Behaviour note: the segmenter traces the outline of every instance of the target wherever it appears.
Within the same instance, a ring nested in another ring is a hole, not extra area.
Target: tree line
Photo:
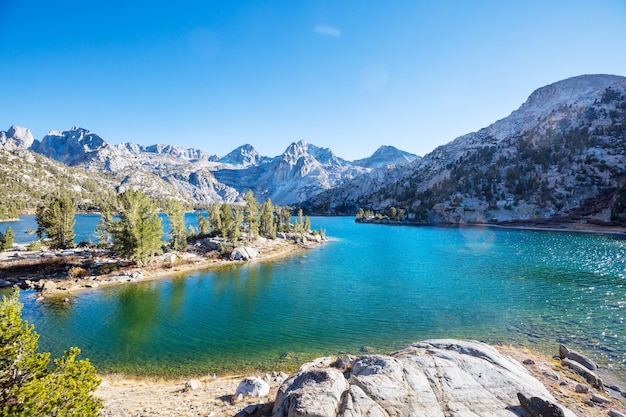
[[[225,203],[213,203],[207,208],[208,216],[204,216],[200,210],[197,211],[198,227],[186,229],[184,218],[185,213],[189,207],[176,200],[161,201],[161,209],[168,217],[170,224],[169,241],[167,245],[163,240],[164,229],[159,213],[159,206],[145,194],[138,190],[130,189],[118,195],[113,204],[102,207],[100,221],[96,227],[96,237],[100,246],[109,247],[120,256],[131,259],[140,264],[147,263],[152,257],[161,253],[166,246],[174,250],[184,249],[190,237],[220,237],[233,246],[237,245],[245,236],[247,242],[251,242],[260,237],[275,239],[278,233],[309,233],[311,226],[308,216],[304,217],[300,209],[295,224],[291,224],[292,210],[288,207],[274,206],[269,197],[261,205],[250,190],[244,196],[245,205],[233,205]],[[74,247],[74,233],[76,205],[69,196],[56,196],[37,209],[36,220],[38,226],[37,233],[40,239],[47,235],[47,241],[52,249],[66,249]]]

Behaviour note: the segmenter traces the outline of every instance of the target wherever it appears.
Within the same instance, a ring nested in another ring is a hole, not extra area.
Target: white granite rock
[[[413,416],[442,417],[446,416],[489,417],[513,417],[519,414],[521,408],[517,393],[530,397],[539,397],[559,406],[566,417],[575,417],[573,413],[557,402],[542,384],[528,373],[521,364],[500,354],[494,348],[476,341],[442,340],[430,340],[418,343],[390,355],[365,355],[355,359],[350,372],[344,373],[332,366],[336,361],[332,358],[322,358],[304,365],[282,384],[277,394],[272,416],[279,417],[314,416],[318,417]]]

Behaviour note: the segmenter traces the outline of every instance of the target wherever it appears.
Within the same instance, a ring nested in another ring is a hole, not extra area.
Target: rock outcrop
[[[239,396],[240,395],[244,396],[263,397],[268,395],[270,388],[269,384],[261,379],[256,377],[247,377],[242,380],[236,389],[235,396]]]
[[[526,415],[526,409],[522,405],[519,398],[529,399],[526,405],[543,404],[556,414],[571,417],[575,415],[572,411],[559,404],[541,383],[527,372],[519,363],[500,354],[492,347],[476,341],[442,340],[428,340],[389,355],[366,355],[350,360],[331,358],[322,358],[304,365],[284,382],[278,391],[272,414],[273,417],[314,416],[318,417],[401,416],[427,416],[431,417],[460,416],[510,417]]]
[[[30,129],[18,126],[12,126],[6,131],[0,131],[0,147],[10,151],[18,149],[27,149],[33,144],[34,140],[33,136]]]

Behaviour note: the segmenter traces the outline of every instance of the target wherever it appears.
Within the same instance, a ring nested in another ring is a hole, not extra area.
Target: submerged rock
[[[426,340],[389,355],[364,355],[353,360],[350,372],[335,368],[336,358],[322,358],[304,365],[280,386],[271,416],[278,417],[314,416],[318,417],[403,416],[415,415],[435,417],[443,417],[448,415],[484,417],[519,415],[520,406],[518,392],[526,398],[537,397],[551,404],[566,417],[575,416],[570,410],[558,404],[554,398],[540,382],[529,374],[522,365],[500,354],[493,348],[480,342],[451,340]]]

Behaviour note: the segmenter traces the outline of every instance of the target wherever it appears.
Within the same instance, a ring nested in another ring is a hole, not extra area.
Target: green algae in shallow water
[[[102,371],[160,375],[231,373],[246,369],[281,369],[294,367],[314,357],[345,352],[358,354],[365,345],[386,353],[427,338],[453,337],[527,346],[552,356],[561,341],[611,367],[626,380],[626,336],[623,323],[626,310],[626,242],[609,236],[481,228],[397,227],[355,224],[350,218],[317,218],[312,221],[335,239],[318,249],[268,263],[259,262],[188,274],[187,276],[97,290],[77,295],[63,310],[37,302],[25,293],[25,318],[36,325],[41,335],[40,346],[57,354],[70,345],[77,345]],[[294,363],[286,364],[279,359],[284,352],[294,352]]]

